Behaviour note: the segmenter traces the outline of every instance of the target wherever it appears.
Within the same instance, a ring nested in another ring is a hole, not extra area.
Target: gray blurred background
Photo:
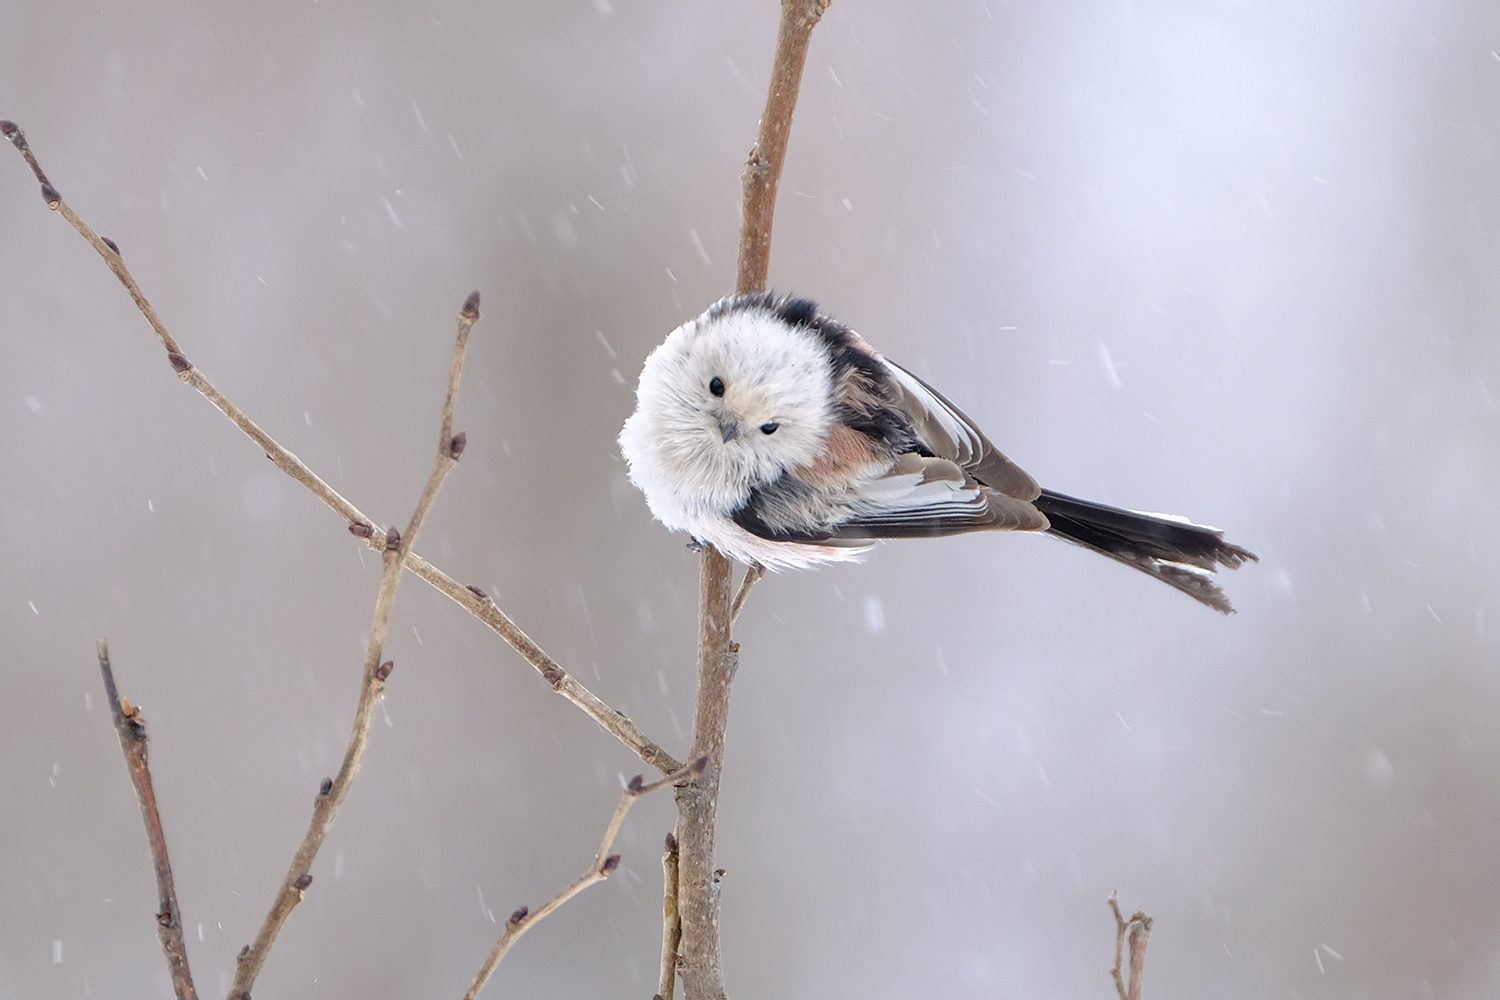
[[[884,546],[863,564],[767,580],[744,615],[719,835],[727,977],[735,997],[1112,997],[1110,891],[1156,918],[1147,985],[1152,997],[1493,997],[1500,988],[1500,345],[1499,7],[1473,2],[836,3],[814,37],[777,215],[772,286],[809,295],[952,397],[1045,486],[1221,525],[1263,560],[1222,579],[1240,614],[1226,620],[1130,569],[1045,538],[992,535]],[[677,754],[691,721],[696,560],[627,486],[614,442],[646,351],[732,286],[742,165],[765,97],[777,4],[175,3],[106,6],[22,1],[0,7],[0,115],[20,122],[60,191],[124,256],[188,354],[231,397],[379,523],[405,522],[429,467],[457,309],[473,287],[485,295],[456,418],[470,440],[418,547],[459,580],[482,586],[566,667]],[[199,988],[222,996],[236,952],[253,936],[347,735],[379,568],[332,516],[172,374],[149,330],[97,256],[43,204],[20,158],[0,147],[0,518],[6,550],[0,577],[0,997],[166,995],[145,838],[103,701],[93,640],[109,637],[123,693],[144,707]],[[516,905],[538,905],[585,867],[635,758],[559,697],[489,631],[408,575],[387,646],[397,665],[358,781],[258,987],[256,996],[459,996]],[[617,842],[625,865],[522,940],[486,995],[649,998],[659,949],[660,845],[674,812],[666,794],[640,804]]]

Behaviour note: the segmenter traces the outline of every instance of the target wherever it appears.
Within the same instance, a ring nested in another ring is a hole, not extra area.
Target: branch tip
[[[0,120],[0,134],[19,146],[24,144],[24,138],[21,134],[21,130],[13,121],[5,120]]]
[[[476,290],[469,294],[464,303],[460,314],[463,319],[476,321],[480,316],[479,308],[480,304],[480,292]]]

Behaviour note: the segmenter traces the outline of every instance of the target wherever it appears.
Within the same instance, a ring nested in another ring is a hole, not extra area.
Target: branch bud
[[[480,291],[474,290],[466,299],[464,303],[460,314],[462,318],[470,320],[477,320],[480,315],[479,311],[480,301]]]

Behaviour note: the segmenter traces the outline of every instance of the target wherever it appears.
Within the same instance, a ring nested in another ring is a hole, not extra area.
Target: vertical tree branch
[[[776,52],[766,105],[755,144],[742,174],[743,204],[736,291],[740,293],[762,291],[766,288],[773,217],[777,193],[811,33],[832,0],[783,0]]]
[[[404,537],[394,528],[387,530],[382,558],[383,568],[370,632],[355,720],[341,767],[334,778],[325,780],[315,800],[312,820],[255,941],[240,952],[228,1000],[249,1000],[251,989],[282,927],[312,881],[310,868],[359,769],[368,740],[373,714],[394,664],[380,661],[394,600],[408,555],[439,488],[465,447],[465,434],[451,435],[451,417],[469,331],[479,317],[479,296],[476,291],[467,298],[461,311],[435,463]]]
[[[125,759],[140,805],[145,824],[157,882],[159,902],[155,919],[176,997],[180,1000],[196,1000],[197,994],[190,973],[182,930],[182,922],[164,835],[147,761],[147,736],[144,721],[139,712],[119,697],[110,662],[107,641],[100,639],[98,643],[98,659],[114,723]]]
[[[700,563],[698,661],[699,684],[691,759],[706,758],[708,764],[702,775],[678,788],[679,904],[682,928],[683,984],[686,1000],[719,1000],[724,995],[718,932],[717,877],[714,872],[717,802],[728,717],[730,684],[737,665],[737,648],[730,639],[732,562],[710,546],[704,550]]]
[[[698,654],[699,688],[690,759],[707,758],[704,774],[678,789],[679,907],[682,930],[682,977],[685,1000],[720,1000],[724,995],[718,924],[718,875],[714,868],[716,810],[728,716],[729,686],[737,666],[737,649],[730,636],[736,609],[731,607],[731,562],[710,545],[702,553],[700,564]],[[744,202],[736,288],[741,293],[765,289],[775,202],[810,36],[831,0],[783,0],[775,57],[759,133],[742,176]]]
[[[665,840],[665,850],[663,856],[664,888],[663,901],[663,939],[658,993],[653,1000],[673,1000],[682,931],[682,925],[678,907],[679,887],[679,846],[673,833],[668,833]]]
[[[1141,1000],[1146,949],[1149,941],[1153,920],[1138,910],[1128,921],[1123,918],[1118,903],[1117,893],[1112,893],[1108,901],[1117,923],[1117,933],[1114,965],[1110,971],[1116,986],[1119,1000]],[[1128,987],[1122,976],[1122,964],[1128,938],[1129,980]]]

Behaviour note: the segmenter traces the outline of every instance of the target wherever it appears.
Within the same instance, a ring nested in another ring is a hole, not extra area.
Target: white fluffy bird
[[[821,313],[812,301],[761,293],[729,296],[675,330],[647,357],[637,391],[637,407],[618,438],[632,481],[643,492],[656,519],[743,562],[781,570],[855,558],[881,539],[938,536],[989,530],[1041,531],[1068,540],[1142,570],[1224,614],[1233,609],[1208,574],[1258,557],[1223,540],[1221,531],[1175,518],[1123,510],[1041,489],[1033,478],[1000,452],[965,414],[916,376],[884,358],[852,330]]]

